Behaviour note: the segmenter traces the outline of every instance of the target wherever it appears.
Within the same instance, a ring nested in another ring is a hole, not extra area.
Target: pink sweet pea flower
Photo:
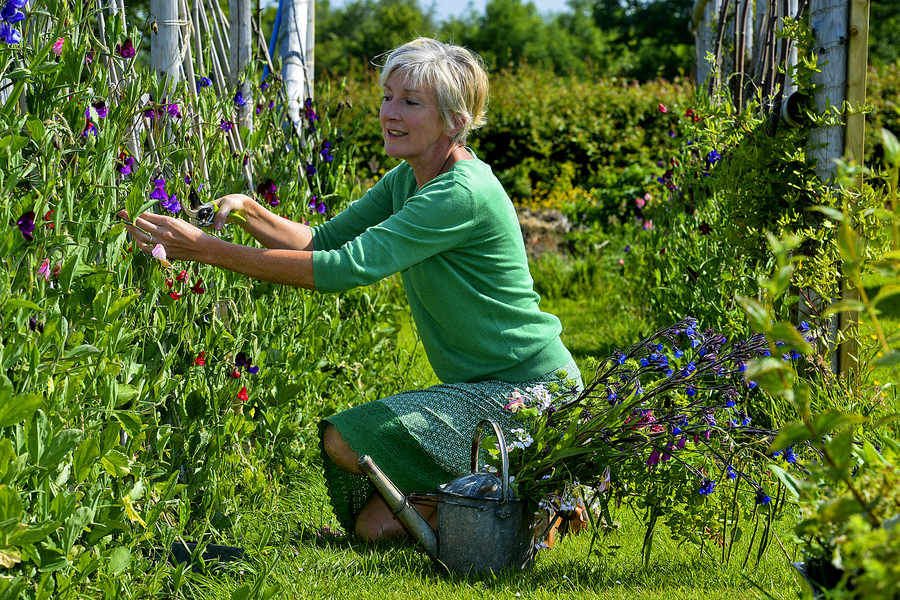
[[[508,402],[503,408],[514,413],[525,406],[523,397],[518,389],[513,389],[508,398]]]
[[[51,275],[49,258],[45,258],[42,262],[38,269],[38,275],[44,278],[45,281],[49,281]]]
[[[65,39],[64,37],[59,37],[56,41],[51,47],[51,51],[58,57],[61,55],[63,46]]]

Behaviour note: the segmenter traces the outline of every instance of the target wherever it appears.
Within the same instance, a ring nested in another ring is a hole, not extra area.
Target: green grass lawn
[[[649,568],[641,563],[643,529],[638,515],[621,510],[622,527],[591,551],[591,534],[567,537],[554,548],[540,552],[531,570],[481,579],[444,575],[424,553],[409,544],[366,545],[346,536],[320,536],[323,526],[336,527],[315,456],[290,482],[272,482],[269,494],[247,510],[234,528],[235,539],[221,542],[241,545],[248,550],[248,558],[231,569],[191,576],[186,595],[195,599],[230,599],[239,586],[258,584],[279,589],[274,597],[284,600],[296,598],[450,598],[507,598],[693,599],[799,598],[801,587],[790,562],[797,559],[797,549],[788,543],[789,523],[781,524],[779,537],[785,548],[774,542],[758,566],[753,559],[742,569],[746,547],[737,547],[729,564],[723,564],[720,548],[710,544],[704,557],[694,546],[671,543],[664,529],[658,531]],[[563,324],[563,338],[589,380],[589,360],[608,356],[614,349],[628,346],[650,331],[652,325],[628,301],[627,294],[613,282],[597,287],[597,293],[588,298],[544,298],[542,308],[559,316]],[[409,384],[418,387],[437,382],[407,315],[401,319],[398,341],[400,354],[413,356],[408,374]]]
[[[752,561],[742,570],[743,548],[736,550],[729,565],[722,564],[718,548],[713,547],[714,557],[701,557],[695,548],[673,544],[660,530],[649,569],[642,566],[640,552],[643,531],[637,518],[626,513],[620,531],[604,539],[600,552],[590,553],[590,533],[567,538],[552,549],[539,552],[533,570],[480,579],[444,575],[428,557],[409,544],[366,545],[344,536],[318,537],[322,525],[334,525],[321,477],[312,469],[292,485],[274,490],[284,495],[270,497],[238,523],[237,534],[249,553],[249,559],[226,571],[192,577],[189,594],[195,598],[228,599],[236,588],[262,578],[266,585],[280,588],[276,598],[373,598],[554,598],[585,597],[607,599],[740,599],[766,597],[754,583],[776,599],[797,598],[801,589],[790,563],[776,543],[772,545],[759,565]],[[611,545],[621,546],[615,554],[607,554]]]

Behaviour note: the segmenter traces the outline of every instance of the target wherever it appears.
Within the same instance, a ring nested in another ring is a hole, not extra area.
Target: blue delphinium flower
[[[728,400],[725,405],[727,409],[735,406],[736,404],[734,400]]]
[[[703,495],[708,495],[713,493],[716,482],[715,480],[706,479],[698,490],[698,494]]]
[[[793,464],[797,463],[797,457],[794,451],[793,446],[790,446],[784,450],[784,458],[786,462]]]
[[[707,155],[706,159],[708,164],[712,166],[716,164],[721,160],[721,156],[719,152],[713,149]]]
[[[771,497],[765,493],[763,489],[759,488],[756,493],[756,499],[755,497],[756,504],[761,505],[768,505],[771,501]]]
[[[204,88],[209,87],[213,84],[209,77],[203,76],[198,80],[197,85],[197,89],[198,91]]]
[[[684,353],[683,352],[682,350],[678,349],[677,348],[674,352],[674,357],[677,359],[682,357]]]
[[[241,90],[238,89],[233,99],[234,104],[237,106],[242,107],[246,105],[246,100],[243,95]]]
[[[735,470],[730,466],[728,466],[727,469],[727,477],[732,480],[737,478],[737,474]]]

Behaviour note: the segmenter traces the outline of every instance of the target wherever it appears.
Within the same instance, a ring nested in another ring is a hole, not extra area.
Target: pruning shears
[[[217,202],[211,201],[201,203],[200,198],[192,186],[189,195],[189,206],[183,208],[191,223],[199,227],[204,228],[212,226],[215,215],[219,208]],[[229,216],[241,221],[246,221],[238,212],[234,212]]]

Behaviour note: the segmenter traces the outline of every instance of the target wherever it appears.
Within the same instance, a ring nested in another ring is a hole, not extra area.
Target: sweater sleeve
[[[412,196],[396,213],[343,244],[339,249],[315,251],[313,255],[314,280],[317,291],[334,292],[370,284],[394,273],[400,272],[430,257],[465,243],[475,227],[474,202],[470,190],[451,176],[429,184],[426,188]]]
[[[355,238],[372,226],[383,221],[390,216],[392,209],[392,196],[391,189],[397,174],[397,168],[390,171],[372,187],[359,199],[348,206],[345,210],[326,222],[313,228],[314,249],[319,250],[331,250],[339,248],[347,242]]]

